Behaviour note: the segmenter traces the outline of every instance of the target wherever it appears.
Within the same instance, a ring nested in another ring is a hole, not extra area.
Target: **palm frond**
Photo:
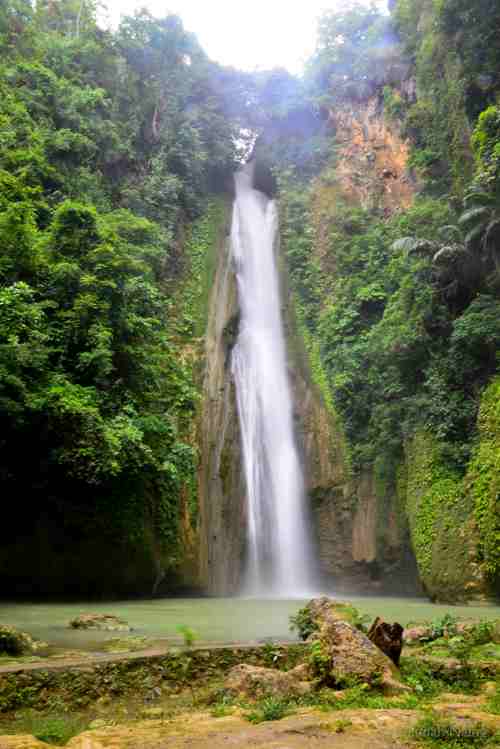
[[[410,249],[407,252],[408,255],[412,254],[416,254],[424,256],[430,256],[436,252],[440,245],[436,242],[429,240],[421,239]]]
[[[461,227],[476,221],[481,218],[485,219],[489,216],[490,212],[488,208],[484,207],[477,207],[479,208],[474,208],[467,211],[460,216],[458,223]]]
[[[498,245],[498,249],[500,249],[500,218],[496,218],[488,224],[485,233],[484,242],[485,246]]]
[[[462,233],[458,226],[454,225],[445,225],[439,229],[438,233],[440,237],[443,241],[450,242],[454,241],[459,242],[462,240]]]
[[[467,258],[468,254],[462,244],[452,244],[440,248],[433,258],[433,265],[438,266],[451,266],[464,261]]]
[[[463,204],[466,209],[472,206],[492,206],[495,202],[495,197],[490,194],[483,192],[471,192],[466,195],[463,200]]]
[[[395,252],[403,252],[407,253],[417,246],[421,240],[414,237],[404,237],[397,240],[391,244],[391,250]]]
[[[470,231],[468,233],[465,238],[465,245],[469,246],[477,242],[480,238],[483,233],[485,228],[484,222],[476,226]]]

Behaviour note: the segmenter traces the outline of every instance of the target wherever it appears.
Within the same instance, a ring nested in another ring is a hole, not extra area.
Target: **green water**
[[[187,625],[197,632],[197,643],[255,642],[269,639],[282,640],[295,639],[289,628],[289,616],[297,611],[305,602],[296,600],[210,599],[191,598],[187,599],[163,599],[101,603],[0,603],[0,623],[8,623],[54,645],[74,649],[99,650],[99,644],[116,637],[124,638],[127,634],[77,631],[68,628],[68,621],[81,612],[107,613],[116,615],[126,620],[134,629],[133,634],[180,643],[182,639],[177,630],[179,625]],[[363,612],[374,618],[377,614],[389,621],[398,621],[404,625],[414,621],[438,619],[447,613],[463,618],[500,618],[500,606],[456,606],[431,604],[424,599],[351,596],[347,598]]]

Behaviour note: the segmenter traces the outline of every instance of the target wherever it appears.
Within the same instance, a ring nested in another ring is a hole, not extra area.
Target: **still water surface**
[[[70,619],[83,612],[110,613],[125,619],[134,629],[133,635],[140,635],[179,644],[182,639],[177,629],[181,625],[189,626],[197,632],[197,643],[224,642],[247,642],[271,640],[295,640],[289,629],[289,616],[295,613],[305,602],[300,600],[272,599],[261,600],[236,598],[232,599],[189,598],[185,599],[162,599],[100,603],[0,603],[0,623],[8,623],[54,645],[75,649],[99,650],[99,645],[109,639],[128,636],[123,633],[86,632],[69,629],[67,625]],[[431,604],[424,599],[351,596],[347,598],[363,612],[373,617],[380,614],[388,621],[399,621],[403,626],[413,621],[438,619],[448,612],[464,618],[500,618],[500,606],[455,606]]]

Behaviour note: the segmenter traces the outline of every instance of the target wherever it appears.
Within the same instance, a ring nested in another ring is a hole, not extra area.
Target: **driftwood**
[[[403,645],[403,627],[398,623],[390,624],[377,617],[371,626],[368,632],[368,638],[398,666]]]

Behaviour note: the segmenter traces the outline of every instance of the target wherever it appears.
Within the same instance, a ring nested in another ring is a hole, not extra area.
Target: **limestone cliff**
[[[377,493],[373,474],[366,472],[360,477],[353,476],[349,464],[348,449],[339,418],[314,380],[311,363],[294,311],[293,297],[289,292],[285,245],[279,248],[284,319],[287,338],[290,377],[293,389],[297,440],[301,451],[310,503],[312,525],[318,552],[320,570],[326,584],[343,591],[385,589],[413,592],[418,588],[416,569],[405,525],[400,523],[395,492]],[[200,422],[199,519],[199,583],[211,595],[231,594],[237,590],[244,559],[246,526],[244,481],[241,466],[241,452],[233,382],[230,371],[230,352],[238,331],[238,308],[236,284],[229,254],[228,236],[218,244],[216,273],[210,297],[205,345],[202,412]],[[339,159],[341,193],[361,202],[373,201],[375,192],[389,212],[410,203],[414,186],[405,166],[408,155],[407,145],[385,123],[376,100],[372,100],[363,107],[336,115],[337,133],[342,128],[343,147]],[[339,194],[339,183],[332,191],[318,189],[316,196],[316,250],[321,258],[322,221],[335,212],[335,196]]]
[[[366,101],[353,104],[346,104],[341,108],[329,112],[328,121],[335,135],[335,141],[338,147],[337,162],[335,168],[335,181],[345,196],[366,208],[378,207],[383,209],[386,215],[408,207],[412,202],[415,194],[416,184],[414,177],[408,167],[410,147],[408,142],[402,138],[397,128],[391,125],[384,115],[384,109],[380,96],[374,96]],[[411,84],[407,84],[407,88],[411,88]]]
[[[200,517],[199,522],[199,579],[201,587],[211,595],[226,595],[236,592],[241,572],[245,533],[245,499],[241,460],[239,429],[233,382],[230,369],[230,355],[238,327],[238,313],[236,281],[231,264],[228,231],[230,222],[228,217],[225,235],[218,241],[215,277],[210,295],[203,367],[202,404],[199,432],[200,464],[198,480]]]
[[[353,475],[349,465],[348,449],[339,418],[326,403],[319,388],[312,382],[310,371],[303,368],[303,359],[297,361],[297,349],[292,347],[291,354],[298,440],[302,450],[307,489],[310,502],[313,530],[317,547],[320,572],[325,585],[334,587],[337,591],[352,592],[356,591],[414,593],[419,589],[418,575],[406,524],[401,521],[401,511],[395,491],[378,491],[373,473],[367,470],[360,476]]]
[[[339,418],[314,380],[311,363],[294,312],[293,296],[289,292],[284,245],[279,247],[283,304],[288,347],[290,376],[294,394],[297,439],[301,450],[310,502],[312,524],[318,551],[320,570],[326,584],[333,584],[339,590],[395,590],[413,592],[418,589],[416,566],[410,547],[409,536],[394,489],[377,487],[373,473],[366,471],[360,476],[351,475],[347,445]],[[217,246],[217,267],[210,297],[205,345],[202,410],[199,435],[201,455],[199,475],[200,533],[199,573],[201,587],[213,595],[231,594],[237,590],[244,558],[245,540],[245,493],[242,472],[238,422],[230,366],[230,352],[238,329],[238,308],[235,278],[230,259],[227,235]],[[329,187],[319,179],[313,196],[315,231],[314,251],[322,264],[322,237],[325,226],[334,217],[338,197],[369,207],[376,204],[388,214],[410,205],[417,187],[407,167],[409,148],[396,129],[387,124],[378,97],[369,101],[329,114],[329,124],[339,145],[335,173],[335,184]]]
[[[420,589],[417,569],[404,512],[394,486],[383,486],[376,481],[374,471],[368,468],[359,475],[354,475],[349,465],[349,447],[343,433],[341,421],[328,399],[327,387],[319,388],[314,381],[313,370],[294,320],[294,298],[288,294],[287,312],[298,429],[303,452],[314,527],[318,546],[320,566],[326,582],[332,581],[337,590],[388,590],[413,593]],[[328,250],[328,234],[341,204],[359,205],[366,209],[375,208],[388,216],[411,205],[419,185],[408,168],[409,145],[385,116],[380,97],[375,96],[366,101],[348,105],[328,114],[328,122],[337,147],[334,169],[327,168],[313,183],[311,189],[311,219],[314,237],[311,250],[321,270],[331,278],[335,277],[335,256]]]

